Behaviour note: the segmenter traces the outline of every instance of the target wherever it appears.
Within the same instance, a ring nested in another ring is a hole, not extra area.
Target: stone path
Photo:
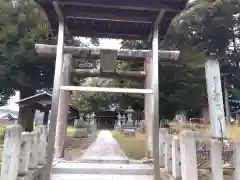
[[[52,180],[124,180],[152,180],[152,168],[150,165],[142,164],[129,164],[128,159],[124,153],[121,149],[119,145],[113,137],[110,131],[100,131],[100,132],[96,140],[88,149],[79,160],[75,161],[65,161],[59,162],[53,166],[52,175]]]
[[[101,162],[108,163],[120,163],[124,164],[129,163],[129,160],[121,149],[119,145],[116,141],[112,136],[111,132],[106,130],[100,132],[96,140],[83,155],[79,160],[82,162],[103,163]]]

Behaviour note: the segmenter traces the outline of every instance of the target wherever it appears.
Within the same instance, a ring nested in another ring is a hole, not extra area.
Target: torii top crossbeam
[[[37,0],[46,13],[50,22],[53,33],[56,34],[58,27],[58,20],[64,21],[64,23],[67,27],[69,32],[72,36],[80,36],[87,37],[106,38],[135,39],[144,40],[151,39],[151,34],[153,26],[156,22],[159,26],[159,38],[163,37],[167,30],[170,23],[174,16],[184,8],[187,0]]]

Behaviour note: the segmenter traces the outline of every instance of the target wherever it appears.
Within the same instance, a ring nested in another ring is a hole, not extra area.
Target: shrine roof
[[[52,102],[52,95],[46,92],[42,92],[44,93],[40,93],[32,96],[30,96],[26,98],[18,100],[20,101],[14,102],[20,106],[26,106],[40,104],[38,105],[47,106],[49,108],[50,108],[49,104],[50,106]],[[75,105],[71,104],[69,104],[70,109],[75,111],[79,111],[79,110]]]
[[[21,99],[18,101],[14,103],[16,103],[20,105],[20,106],[23,105],[23,106],[27,105],[31,105],[37,103],[42,104],[40,103],[49,104],[51,103],[52,96],[49,93],[45,92],[38,94],[31,96],[30,96],[26,98]]]
[[[37,0],[46,13],[51,25],[52,32],[56,35],[58,28],[58,18],[63,19],[68,29],[69,33],[73,36],[93,37],[100,38],[109,38],[132,39],[137,39],[141,40],[148,39],[150,33],[153,27],[154,22],[158,16],[162,16],[159,25],[159,37],[163,37],[165,34],[172,19],[185,7],[187,0],[56,0]],[[163,10],[165,11],[162,15],[159,13]]]

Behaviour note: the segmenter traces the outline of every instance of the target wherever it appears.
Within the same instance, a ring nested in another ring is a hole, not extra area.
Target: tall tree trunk
[[[27,131],[31,132],[33,129],[33,124],[35,113],[35,107],[33,107],[30,105],[31,106],[21,107],[19,109],[18,124],[19,124],[23,127],[25,131]],[[37,92],[36,91],[35,89],[24,88],[20,88],[20,99],[23,99],[33,95]]]

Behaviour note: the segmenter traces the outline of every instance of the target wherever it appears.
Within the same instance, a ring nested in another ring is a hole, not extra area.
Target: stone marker
[[[121,132],[122,126],[121,122],[122,118],[121,114],[119,112],[117,118],[117,123],[115,125],[115,130],[119,132]]]
[[[146,131],[145,124],[145,120],[140,120],[139,125],[139,130],[141,133],[145,133]]]
[[[94,112],[93,112],[90,117],[91,121],[90,122],[90,130],[93,136],[96,136],[96,132],[97,130],[95,116],[96,116]]]

